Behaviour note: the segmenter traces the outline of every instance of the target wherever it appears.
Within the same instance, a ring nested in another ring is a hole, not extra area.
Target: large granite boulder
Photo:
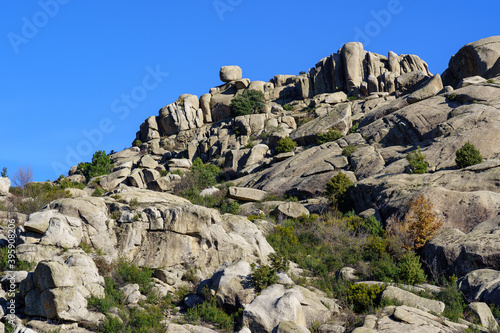
[[[500,217],[495,218],[482,223],[476,226],[470,233],[466,234],[456,229],[443,229],[430,241],[424,246],[423,256],[426,261],[438,274],[455,275],[459,277],[463,276],[475,270],[488,268],[491,269],[500,270]]]
[[[227,82],[234,81],[242,79],[242,69],[238,66],[222,66],[220,70],[220,78],[222,82]]]
[[[458,280],[458,286],[462,293],[463,293],[467,300],[474,301],[478,301],[495,304],[497,307],[500,306],[500,271],[489,269],[480,269],[471,272]]]
[[[444,85],[449,85],[456,87],[460,80],[469,77],[479,75],[486,79],[494,77],[500,74],[500,36],[492,36],[468,44],[464,46],[450,59],[448,68],[443,74],[443,81]]]
[[[174,134],[178,134],[179,132],[191,129],[200,128],[204,123],[204,117],[202,109],[200,107],[200,103],[197,96],[188,94],[185,94],[180,96],[178,100],[175,102],[166,106],[159,111],[159,126],[160,134],[169,136]]]
[[[0,177],[0,196],[6,196],[9,194],[9,190],[11,185],[11,182],[9,178],[5,177]]]

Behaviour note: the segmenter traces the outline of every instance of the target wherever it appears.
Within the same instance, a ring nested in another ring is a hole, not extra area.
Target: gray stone
[[[434,96],[438,94],[443,88],[443,84],[440,75],[436,74],[431,78],[427,80],[429,81],[424,82],[422,87],[416,91],[409,95],[407,99],[409,104],[412,104],[417,102]]]
[[[229,189],[228,197],[232,198],[233,199],[244,201],[262,201],[268,194],[268,192],[260,190],[250,188],[238,187],[231,186]]]
[[[9,178],[5,177],[0,177],[0,196],[6,196],[9,194],[9,190],[11,185],[11,182]]]
[[[222,66],[220,70],[220,78],[222,82],[227,82],[234,81],[242,79],[242,69],[238,66]]]
[[[439,315],[443,312],[445,308],[445,304],[440,301],[430,300],[416,295],[410,292],[405,291],[399,288],[391,286],[387,286],[382,295],[382,299],[395,300],[405,305],[429,312],[430,311]]]
[[[500,271],[489,269],[480,269],[471,272],[465,276],[458,280],[458,286],[459,288],[467,299],[490,303],[500,306]]]
[[[276,215],[282,215],[286,217],[293,218],[300,218],[303,216],[309,216],[309,211],[301,204],[297,202],[287,202],[278,205],[273,212]]]
[[[479,316],[481,323],[482,326],[494,332],[498,332],[499,328],[498,323],[497,323],[495,318],[492,313],[490,308],[486,303],[480,302],[472,302],[467,306],[471,309]]]

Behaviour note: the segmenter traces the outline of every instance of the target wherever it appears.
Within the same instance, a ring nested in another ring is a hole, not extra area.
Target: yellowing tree
[[[429,199],[419,195],[410,202],[409,209],[404,218],[405,222],[405,228],[408,233],[414,249],[417,250],[421,249],[427,241],[431,239],[434,235],[442,226],[442,221],[433,210],[433,206]]]

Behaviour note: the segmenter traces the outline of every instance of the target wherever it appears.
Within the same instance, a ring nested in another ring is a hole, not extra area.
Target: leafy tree
[[[405,227],[407,230],[412,244],[413,242],[413,248],[416,250],[422,249],[426,242],[431,239],[434,235],[442,226],[442,222],[439,218],[436,213],[433,212],[433,206],[429,199],[422,196],[418,196],[411,201],[409,207],[409,211],[406,213],[404,218],[405,222]]]
[[[7,177],[8,175],[7,171],[7,167],[3,167],[2,171],[0,176],[3,177]]]
[[[408,161],[410,165],[410,169],[412,174],[420,174],[427,173],[427,169],[429,165],[428,162],[425,161],[426,155],[421,153],[421,149],[417,145],[417,150],[414,151],[408,154],[406,158]]]
[[[87,181],[94,177],[105,175],[110,173],[112,169],[111,160],[109,156],[103,151],[98,151],[93,154],[92,163],[87,163],[83,162],[78,165],[78,169],[80,169],[84,175],[86,177]]]
[[[285,137],[280,139],[277,144],[275,151],[279,154],[282,153],[290,152],[294,149],[293,148],[297,146],[297,143],[291,139],[287,136]]]
[[[246,90],[240,95],[235,96],[230,104],[231,114],[234,117],[244,115],[259,113],[263,110],[265,103],[264,95],[261,91],[255,90]]]
[[[482,157],[479,151],[469,141],[456,152],[456,157],[455,161],[458,168],[463,168],[483,162],[482,161]]]

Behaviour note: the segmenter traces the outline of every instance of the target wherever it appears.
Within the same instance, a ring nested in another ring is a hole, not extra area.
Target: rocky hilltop
[[[14,243],[19,262],[16,267],[5,264],[0,314],[7,328],[20,332],[92,332],[140,331],[141,325],[152,332],[205,332],[236,329],[242,332],[390,332],[403,331],[462,332],[466,330],[496,331],[500,303],[500,87],[500,36],[495,36],[465,45],[452,57],[445,73],[432,75],[425,61],[414,55],[378,54],[365,51],[361,43],[349,43],[300,75],[277,75],[267,82],[246,80],[239,66],[225,66],[220,69],[221,84],[200,97],[186,93],[142,122],[132,147],[108,156],[113,167],[97,176],[89,173],[90,163],[72,167],[67,176],[51,183],[48,191],[74,186],[39,209],[25,211],[26,204],[38,202],[36,197],[19,198],[20,193],[9,193],[10,179],[0,178],[0,199],[3,216],[2,247]],[[421,247],[405,244],[407,234],[394,232],[408,221],[416,198],[425,198],[429,204],[424,213],[441,222],[441,229]],[[467,166],[457,166],[457,151],[467,143],[479,150],[482,160]],[[457,319],[443,295],[448,289],[465,295],[462,311]],[[415,267],[428,277],[403,278],[406,261],[417,256]],[[421,283],[453,275],[459,278],[439,287]],[[351,184],[341,195],[333,179]],[[421,170],[417,173],[411,157],[419,158]],[[360,293],[369,299],[368,305],[358,303]],[[228,314],[232,324],[224,326],[221,318]],[[250,112],[237,112],[237,102]],[[14,298],[17,310],[9,311]]]

